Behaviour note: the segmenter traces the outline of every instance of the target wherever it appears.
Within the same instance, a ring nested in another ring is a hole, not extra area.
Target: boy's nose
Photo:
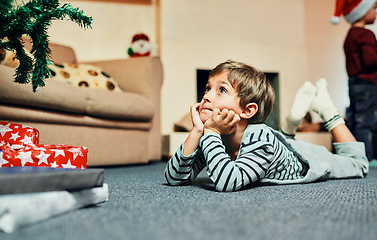
[[[211,102],[211,99],[210,92],[206,92],[208,93],[204,94],[203,98],[204,102]]]

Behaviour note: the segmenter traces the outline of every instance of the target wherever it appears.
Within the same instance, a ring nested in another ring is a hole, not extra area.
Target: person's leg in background
[[[373,129],[377,122],[377,85],[369,83],[361,79],[355,78],[350,78],[349,83],[349,90],[350,106],[347,110],[346,117],[347,120],[346,123],[348,127],[351,131],[355,137],[357,141],[363,142],[365,145],[366,153],[372,167],[377,167],[377,161],[373,161],[374,157],[373,138]]]

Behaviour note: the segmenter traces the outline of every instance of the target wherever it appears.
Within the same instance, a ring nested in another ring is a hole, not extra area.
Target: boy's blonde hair
[[[250,65],[232,60],[227,60],[214,68],[210,73],[209,78],[224,72],[227,72],[228,80],[232,86],[237,92],[240,99],[240,105],[244,110],[248,103],[256,103],[258,106],[258,110],[256,114],[250,119],[250,123],[261,123],[265,122],[268,117],[271,113],[273,108],[273,104],[275,99],[275,93],[273,88],[263,72],[257,69]]]

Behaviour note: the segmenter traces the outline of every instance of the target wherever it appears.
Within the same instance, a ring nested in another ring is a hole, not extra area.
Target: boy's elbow
[[[232,192],[232,190],[228,189],[220,188],[222,187],[217,187],[215,186],[216,191],[221,192]]]
[[[175,181],[167,180],[167,184],[170,186],[181,186],[190,185],[191,182],[189,181]]]
[[[165,172],[165,178],[168,185],[173,186],[188,185],[192,182],[191,181],[190,179],[182,179],[176,178],[172,176],[167,172]]]
[[[173,181],[169,178],[166,176],[165,177],[166,183],[170,186],[174,186],[178,185],[178,182],[174,181]]]
[[[230,185],[225,186],[221,184],[215,184],[215,187],[216,191],[221,192],[234,192],[240,189],[240,187],[228,186]]]

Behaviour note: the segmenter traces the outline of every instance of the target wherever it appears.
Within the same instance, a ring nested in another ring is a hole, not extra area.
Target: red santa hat
[[[330,22],[333,24],[337,24],[341,21],[339,19],[341,15],[343,15],[347,22],[351,23],[351,24],[362,18],[373,6],[375,4],[376,0],[336,0],[336,7],[335,12],[333,17],[331,17]]]
[[[134,42],[142,39],[143,40],[149,41],[149,39],[147,35],[142,33],[138,34],[135,34],[132,39],[132,43]]]

